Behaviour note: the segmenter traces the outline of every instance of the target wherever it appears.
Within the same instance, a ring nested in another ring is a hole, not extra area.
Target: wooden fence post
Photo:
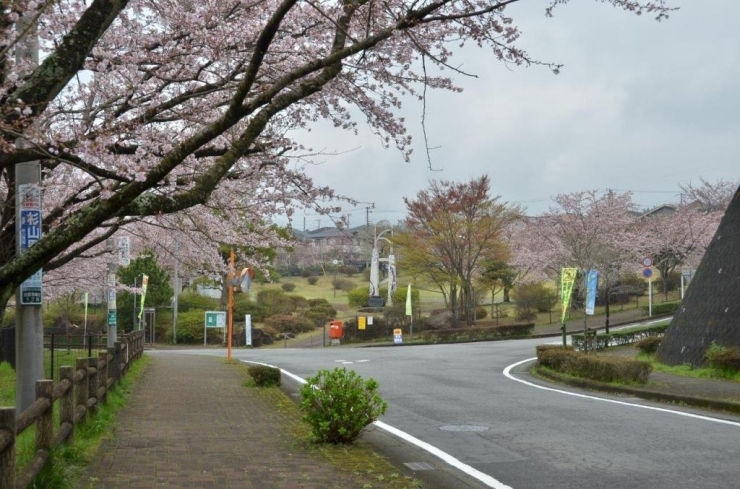
[[[0,443],[0,446],[4,444],[4,448],[0,452],[0,487],[7,488],[11,488],[15,487],[15,452],[16,412],[15,407],[4,407],[0,409],[0,440],[5,443]]]
[[[107,352],[99,352],[98,361],[97,361],[99,372],[98,376],[99,382],[99,391],[101,387],[104,388],[100,397],[100,403],[103,404],[107,402],[107,396],[109,383],[108,382],[109,373],[108,372],[108,356]]]
[[[74,393],[74,381],[73,376],[74,374],[73,367],[69,366],[62,366],[59,370],[59,375],[60,383],[66,380],[69,381],[69,387],[63,396],[59,399],[60,407],[60,429],[63,429],[66,423],[71,424],[71,430],[69,436],[65,439],[64,443],[70,446],[74,444],[74,426],[75,422]]]
[[[114,342],[114,354],[113,358],[114,364],[113,366],[114,378],[116,384],[121,381],[122,367],[122,356],[121,341]]]
[[[98,391],[98,383],[97,360],[93,357],[87,359],[88,369],[88,399],[93,398],[96,402],[92,405],[87,413],[93,415],[97,414],[99,406]]]
[[[83,406],[85,415],[84,418],[87,418],[87,403],[89,390],[89,386],[87,368],[87,358],[78,358],[76,361],[76,370],[83,370],[84,374],[79,383],[75,386],[76,406]]]
[[[54,434],[53,430],[54,414],[52,394],[53,390],[53,380],[38,380],[36,383],[36,399],[46,398],[49,402],[49,406],[44,412],[36,421],[36,449],[44,451],[50,455],[53,446]]]

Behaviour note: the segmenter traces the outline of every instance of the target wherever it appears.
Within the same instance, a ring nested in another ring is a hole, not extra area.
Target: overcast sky
[[[491,194],[525,207],[532,216],[551,207],[553,195],[591,189],[631,191],[640,208],[650,208],[664,203],[679,202],[680,185],[705,179],[740,181],[740,35],[740,3],[736,0],[666,0],[679,8],[667,21],[656,22],[652,16],[639,17],[597,1],[577,0],[556,9],[554,19],[543,16],[547,0],[525,0],[508,8],[523,33],[520,44],[533,58],[565,64],[558,76],[542,66],[510,68],[495,60],[490,53],[471,47],[455,60],[463,69],[479,78],[456,78],[464,93],[430,92],[427,101],[427,132],[432,148],[432,166],[440,171],[430,171],[421,134],[422,105],[411,101],[403,109],[415,142],[411,163],[406,163],[396,149],[383,149],[377,138],[364,126],[359,137],[321,124],[302,140],[314,148],[342,153],[319,158],[307,171],[318,184],[331,186],[341,193],[375,206],[369,216],[370,223],[387,220],[394,224],[405,216],[403,197],[412,198],[432,180],[466,181],[487,173],[492,180]],[[344,205],[352,227],[365,223],[367,203],[356,207]],[[330,225],[329,219],[309,211],[305,213],[306,229]],[[304,217],[299,211],[293,226],[302,228]]]

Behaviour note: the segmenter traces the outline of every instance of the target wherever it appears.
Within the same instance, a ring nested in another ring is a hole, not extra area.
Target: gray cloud
[[[510,202],[523,204],[534,214],[547,209],[552,195],[580,190],[613,188],[633,191],[641,208],[678,200],[679,185],[700,179],[740,180],[738,129],[740,118],[740,32],[733,23],[740,17],[740,3],[728,0],[710,2],[686,2],[669,20],[658,23],[651,18],[634,16],[597,2],[574,2],[556,10],[554,19],[544,19],[543,9],[529,1],[509,9],[523,31],[522,46],[537,59],[564,63],[565,67],[559,76],[542,67],[507,68],[485,52],[467,46],[457,60],[464,70],[478,74],[478,78],[456,78],[465,91],[461,94],[432,92],[427,99],[427,132],[432,148],[432,166],[443,171],[429,171],[420,125],[422,105],[410,100],[403,109],[416,144],[411,163],[404,163],[396,150],[383,150],[376,137],[363,128],[358,137],[321,124],[301,139],[311,146],[349,152],[326,157],[308,171],[318,183],[332,186],[344,194],[377,206],[370,220],[386,219],[394,222],[403,217],[403,197],[413,198],[431,179],[463,181],[487,172],[492,177],[493,193]],[[351,224],[364,223],[365,209],[361,206],[351,212]]]

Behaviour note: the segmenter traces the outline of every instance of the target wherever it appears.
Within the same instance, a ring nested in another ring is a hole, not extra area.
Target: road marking
[[[512,489],[511,487],[504,484],[492,477],[466,464],[449,454],[407,433],[389,425],[381,421],[376,421],[371,424],[382,429],[392,435],[396,436],[417,447],[439,458],[446,463],[488,486],[495,489]],[[278,368],[283,374],[291,378],[301,384],[306,384],[305,380],[298,376],[281,368],[264,363],[245,360],[240,360],[245,363],[263,365],[274,368]]]
[[[510,379],[532,387],[552,392],[588,399],[615,404],[654,411],[668,413],[695,419],[729,425],[736,427],[740,427],[740,422],[733,421],[716,418],[663,408],[633,403],[572,392],[543,386],[515,377],[510,373],[512,369],[522,364],[536,360],[536,356],[518,362],[508,366],[503,370],[503,374]]]

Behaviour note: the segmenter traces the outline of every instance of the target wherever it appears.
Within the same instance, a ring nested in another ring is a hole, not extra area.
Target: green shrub
[[[290,314],[295,311],[293,303],[283,290],[275,288],[267,288],[258,292],[256,297],[257,303],[263,306],[267,315],[284,314]]]
[[[277,368],[264,365],[253,365],[248,368],[248,372],[258,387],[275,387],[281,385],[281,371]]]
[[[525,337],[530,336],[534,328],[534,324],[530,323],[501,326],[485,327],[470,327],[429,330],[421,332],[420,336],[426,341],[438,343],[467,342],[472,341],[495,340],[504,338]]]
[[[740,371],[740,352],[737,347],[723,347],[714,342],[712,343],[705,353],[705,357],[710,367],[725,373],[731,373]]]
[[[671,302],[667,302],[656,304],[652,304],[652,314],[655,315],[672,314],[677,310],[680,305],[680,301],[675,301]],[[650,306],[643,306],[642,308],[646,314],[650,312]]]
[[[295,283],[287,282],[281,284],[281,289],[287,292],[292,292],[296,287]]]
[[[616,382],[628,384],[645,384],[653,367],[650,363],[617,356],[599,355],[588,355],[567,349],[560,348],[558,349],[543,349],[539,355],[538,364],[547,367],[560,373],[602,382]]]
[[[234,311],[235,321],[243,321],[245,315],[249,314],[253,323],[259,322],[263,322],[267,314],[266,308],[262,305],[249,299],[248,294],[237,294],[235,300]]]
[[[186,312],[178,313],[177,330],[177,344],[203,344],[203,339],[205,320],[205,311],[201,310],[190,310]],[[208,328],[207,331],[209,343],[217,343],[221,341],[221,335],[223,335],[223,328]],[[169,343],[173,343],[173,330],[169,329],[165,334],[165,340]]]
[[[634,344],[643,339],[656,336],[661,337],[665,332],[669,325],[667,324],[661,324],[644,327],[636,327],[618,331],[608,334],[598,334],[596,337],[596,349],[603,349],[609,346],[621,346]],[[571,337],[573,347],[577,350],[583,350],[583,333],[574,333]]]
[[[406,300],[407,292],[407,287],[402,287],[398,286],[392,295],[392,300],[394,304],[405,304]],[[412,304],[419,304],[419,290],[412,286],[411,292],[412,300]],[[381,286],[379,291],[379,295],[384,298],[387,298],[388,291],[387,286]],[[369,289],[365,288],[365,299],[367,299],[368,290]]]
[[[535,283],[527,283],[517,286],[512,293],[516,303],[516,314],[517,320],[526,321],[536,319],[536,312],[550,312],[559,299],[556,292],[542,282]]]
[[[358,287],[352,290],[347,293],[348,302],[349,306],[355,308],[359,307],[363,307],[367,305],[368,295],[368,286],[361,286],[363,287]]]
[[[314,298],[312,299],[308,299],[308,304],[309,308],[314,308],[323,306],[327,306],[331,307],[331,305],[327,299],[323,298]]]
[[[196,292],[184,291],[178,296],[178,312],[187,312],[196,309],[201,311],[212,310],[218,310],[220,305],[220,300],[218,299],[202,295]]]
[[[264,323],[266,327],[270,328],[279,333],[286,333],[290,332],[295,334],[312,331],[316,326],[315,322],[306,317],[300,317],[289,315],[275,315],[265,318]]]
[[[309,302],[305,297],[297,295],[290,295],[289,298],[293,305],[294,311],[301,311],[305,310],[309,308]]]
[[[660,344],[662,338],[658,336],[651,336],[643,339],[637,342],[634,346],[643,353],[648,354],[654,354],[657,350]]]
[[[317,276],[309,276],[308,278],[307,276],[307,281],[310,285],[314,285],[318,283],[319,277]]]
[[[334,290],[341,290],[347,292],[353,290],[356,286],[355,282],[351,280],[341,278],[337,278],[332,280],[332,286]]]
[[[377,394],[378,384],[374,379],[364,380],[354,371],[349,371],[344,368],[336,368],[332,371],[320,370],[314,377],[309,377],[300,390],[301,397],[300,408],[305,414],[303,419],[308,423],[317,442],[337,444],[350,443],[356,440],[362,430],[387,411],[388,404]]]
[[[543,345],[538,345],[535,347],[538,361],[540,361],[542,353],[546,351],[553,350],[566,350],[573,351],[573,348],[570,346],[563,347],[562,345],[547,344]]]

